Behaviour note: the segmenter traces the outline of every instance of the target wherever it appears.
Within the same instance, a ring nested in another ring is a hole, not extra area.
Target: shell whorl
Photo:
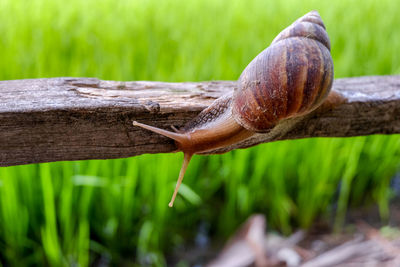
[[[325,25],[324,25],[318,12],[316,11],[312,11],[295,21],[294,23],[285,29],[273,40],[272,44],[288,38],[299,37],[304,37],[316,40],[324,44],[327,49],[330,50],[330,41],[328,36],[326,32]]]
[[[310,112],[320,105],[329,93],[333,78],[333,64],[330,52],[330,42],[323,23],[317,11],[312,11],[299,19],[279,34],[273,41],[270,46],[258,55],[245,69],[239,79],[239,87],[234,93],[232,105],[232,113],[236,121],[246,129],[256,132],[267,132],[283,119],[304,115]]]

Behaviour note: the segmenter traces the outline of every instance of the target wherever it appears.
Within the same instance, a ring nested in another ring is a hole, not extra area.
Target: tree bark
[[[51,78],[7,81],[0,81],[0,166],[5,166],[66,160],[105,159],[128,157],[148,153],[162,153],[174,151],[176,147],[173,141],[132,125],[132,120],[167,129],[172,125],[179,128],[219,97],[232,92],[237,85],[235,81],[226,81],[175,83],[151,82],[147,81],[129,82],[104,81],[93,78]],[[233,149],[248,147],[261,143],[279,140],[315,137],[343,137],[376,134],[389,134],[400,133],[400,76],[374,76],[340,79],[335,80],[333,87],[334,93],[324,105],[307,116],[286,120],[279,124],[267,134],[258,134],[247,140],[235,145],[209,153],[222,153]]]

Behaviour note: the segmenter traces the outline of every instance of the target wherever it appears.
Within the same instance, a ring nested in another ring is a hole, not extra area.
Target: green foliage
[[[166,265],[165,255],[181,248],[183,243],[192,244],[199,224],[206,221],[214,237],[227,237],[250,213],[259,212],[267,215],[269,228],[288,233],[295,227],[309,227],[316,218],[336,214],[336,228],[340,229],[349,205],[378,203],[383,221],[389,217],[388,203],[392,194],[389,183],[400,166],[400,136],[373,136],[347,139],[315,139],[279,142],[207,157],[195,156],[190,165],[173,210],[167,207],[179,171],[182,154],[148,155],[128,159],[101,161],[67,162],[0,168],[0,262],[12,266],[43,265],[61,266],[68,265],[85,266],[96,263]],[[336,77],[367,75],[395,74],[400,72],[400,58],[399,3],[392,1],[302,1],[213,1],[112,1],[108,0],[66,1],[37,0],[23,1],[1,0],[0,5],[0,79],[15,79],[66,76],[98,77],[103,79],[185,81],[236,79],[249,61],[270,43],[277,33],[300,16],[313,9],[320,11],[331,38]]]

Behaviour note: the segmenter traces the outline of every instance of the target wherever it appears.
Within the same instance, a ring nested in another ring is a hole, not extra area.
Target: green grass
[[[166,255],[184,249],[185,244],[192,244],[199,225],[205,221],[213,238],[225,238],[254,211],[266,214],[269,228],[289,233],[296,227],[308,228],[316,219],[335,215],[335,227],[340,230],[349,206],[378,204],[383,222],[389,218],[388,204],[393,193],[388,185],[400,166],[400,136],[372,136],[343,139],[314,139],[278,142],[208,157],[194,156],[174,207],[170,210],[167,205],[175,184],[182,158],[181,154],[147,155],[129,159],[98,161],[68,162],[0,168],[0,263],[10,266],[45,265],[60,266],[72,265],[83,266],[104,262],[116,265],[166,265]],[[65,76],[79,76],[118,80],[159,80],[170,81],[235,80],[250,60],[268,45],[279,31],[310,10],[317,9],[323,18],[331,39],[336,78],[364,75],[400,74],[400,29],[399,4],[395,1],[302,1],[213,1],[113,1],[109,0],[65,1],[35,0],[23,1],[1,0],[0,5],[0,80]]]

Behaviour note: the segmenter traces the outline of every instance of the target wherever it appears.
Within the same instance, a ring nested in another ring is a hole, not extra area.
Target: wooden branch
[[[132,125],[133,120],[168,129],[172,125],[180,127],[219,97],[233,91],[237,82],[227,81],[188,83],[132,82],[103,81],[92,78],[52,78],[8,81],[0,81],[0,166],[67,160],[104,159],[128,157],[146,153],[161,153],[175,150],[175,144],[167,138],[154,134]],[[382,76],[339,79],[334,82],[334,91],[343,96],[345,101],[338,105],[327,104],[302,119],[292,119],[281,123],[268,134],[258,135],[232,147],[211,152],[218,153],[271,141],[312,137],[339,137],[376,134],[387,134],[400,133],[400,76]]]

